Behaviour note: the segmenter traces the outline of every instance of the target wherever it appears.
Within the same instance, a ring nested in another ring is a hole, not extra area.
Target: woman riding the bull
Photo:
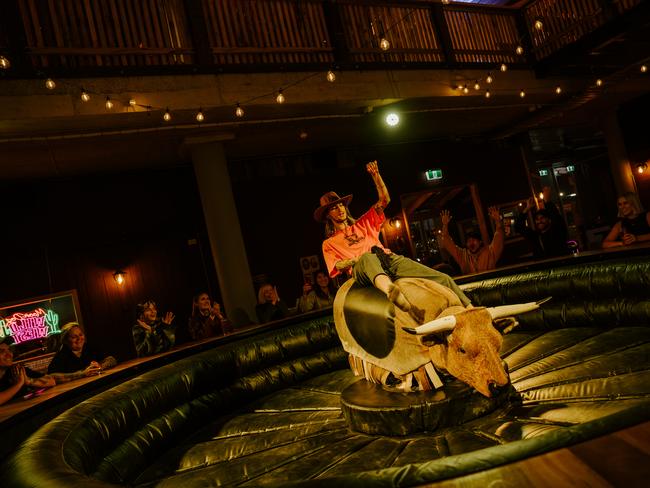
[[[332,278],[343,272],[349,273],[361,285],[374,287],[386,294],[387,298],[401,310],[408,313],[418,324],[423,322],[424,312],[410,303],[394,281],[404,277],[429,279],[449,288],[457,295],[464,306],[469,306],[470,300],[449,276],[400,255],[395,254],[381,244],[379,237],[381,226],[385,219],[384,210],[390,201],[389,193],[378,169],[377,161],[372,161],[365,166],[375,185],[378,195],[378,202],[359,218],[355,220],[349,213],[348,206],[352,198],[352,194],[341,197],[331,190],[320,198],[320,207],[315,210],[314,215],[315,220],[325,223],[325,239],[322,245],[322,249],[328,272]]]

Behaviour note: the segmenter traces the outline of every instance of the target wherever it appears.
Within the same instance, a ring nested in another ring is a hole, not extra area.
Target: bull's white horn
[[[456,319],[455,315],[449,315],[426,323],[414,328],[408,327],[401,328],[408,333],[418,335],[436,333],[444,332],[453,330],[456,324]]]
[[[540,305],[551,299],[551,296],[542,300],[535,302],[522,303],[522,304],[507,305],[487,308],[488,311],[493,319],[509,316],[514,316],[534,310],[538,309]]]

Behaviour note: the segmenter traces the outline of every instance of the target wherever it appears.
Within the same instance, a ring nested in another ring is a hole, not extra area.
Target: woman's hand
[[[628,233],[624,233],[622,239],[624,245],[630,245],[636,242],[637,240],[636,236],[633,234]]]
[[[20,387],[26,384],[29,384],[24,367],[21,365],[12,365],[9,371],[11,383]]]
[[[172,322],[175,316],[172,312],[167,312],[162,320],[162,323],[166,325],[170,325]]]
[[[303,286],[303,295],[308,295],[312,290],[312,284],[308,282],[305,282]]]
[[[97,375],[101,373],[101,365],[97,362],[92,360],[88,367],[85,368],[84,371],[85,376],[92,376]]]
[[[216,317],[220,320],[223,320],[223,316],[220,305],[218,302],[214,302],[212,306],[211,313],[212,315]]]

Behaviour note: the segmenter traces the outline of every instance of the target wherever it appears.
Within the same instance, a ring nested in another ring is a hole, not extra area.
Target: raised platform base
[[[515,389],[511,386],[503,389],[498,395],[492,398],[486,398],[468,386],[458,380],[448,383],[441,389],[435,391],[406,393],[387,391],[380,385],[361,380],[345,388],[341,394],[341,406],[350,429],[363,433],[399,436],[423,432],[431,432],[447,427],[459,425],[489,413],[507,402],[518,402],[519,397]]]

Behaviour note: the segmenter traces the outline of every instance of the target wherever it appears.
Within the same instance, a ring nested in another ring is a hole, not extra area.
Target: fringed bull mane
[[[387,388],[405,392],[426,391],[434,390],[442,387],[443,383],[432,362],[428,362],[416,369],[412,371],[402,375],[397,374],[352,354],[349,354],[348,358],[351,369],[355,375],[363,377],[368,381],[373,383],[380,384]]]

